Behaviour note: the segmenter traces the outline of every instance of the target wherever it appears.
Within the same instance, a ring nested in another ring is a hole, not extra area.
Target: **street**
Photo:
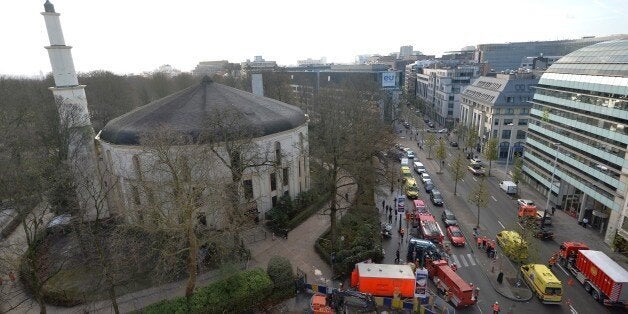
[[[451,247],[451,259],[458,267],[458,272],[462,278],[480,288],[479,300],[477,304],[459,312],[472,313],[490,313],[492,304],[498,300],[503,313],[623,313],[622,309],[610,309],[594,301],[577,280],[573,280],[573,285],[568,284],[572,276],[558,264],[551,270],[562,283],[563,292],[561,305],[543,305],[535,295],[530,301],[520,302],[505,298],[494,289],[486,274],[493,267],[497,273],[500,264],[506,276],[516,277],[518,267],[501,254],[501,248],[497,249],[499,262],[493,265],[484,265],[476,256],[484,252],[477,252],[471,230],[477,223],[477,208],[467,200],[469,194],[481,179],[468,172],[462,181],[458,182],[457,195],[453,195],[454,182],[448,169],[453,159],[463,148],[453,148],[447,145],[447,158],[441,174],[436,173],[440,168],[436,159],[427,159],[428,152],[425,147],[419,149],[416,140],[411,140],[403,127],[399,126],[398,143],[413,150],[417,157],[409,162],[420,161],[425,165],[435,185],[443,195],[445,205],[441,207],[433,206],[416,173],[412,171],[419,185],[419,198],[424,200],[445,233],[445,229],[440,219],[443,209],[447,208],[453,211],[465,236],[467,244],[463,247]],[[506,194],[499,187],[499,182],[508,179],[503,162],[493,162],[491,176],[485,177],[489,195],[487,208],[480,208],[480,235],[495,239],[496,234],[503,229],[521,231],[521,227],[517,224],[517,210],[516,199]],[[551,255],[558,250],[560,241],[574,240],[588,243],[593,231],[578,227],[573,218],[558,210],[553,218],[555,240],[543,241],[536,239],[531,243],[532,259],[535,263],[546,264]],[[399,246],[399,221],[393,220],[393,237],[389,240],[383,240],[386,253],[384,263],[394,263],[395,252]],[[537,204],[545,204],[545,199],[539,193],[520,183],[519,190],[519,197],[533,200]],[[403,261],[406,253],[408,237],[404,237],[400,255]],[[406,200],[406,209],[412,209],[411,200]],[[392,204],[393,198],[388,196],[385,203]],[[388,221],[387,215],[383,214],[382,221]],[[399,186],[392,195],[399,194]],[[434,158],[435,147],[430,155]],[[482,156],[476,153],[482,160],[486,161]],[[488,173],[488,161],[485,167]],[[380,198],[378,205],[382,206]],[[445,243],[450,242],[445,237]],[[445,134],[436,134],[445,137]]]

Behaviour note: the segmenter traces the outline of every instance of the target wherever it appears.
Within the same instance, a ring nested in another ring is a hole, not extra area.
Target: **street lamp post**
[[[547,212],[549,205],[551,192],[552,192],[553,183],[556,169],[557,165],[557,160],[560,147],[560,143],[556,142],[557,143],[553,143],[553,144],[556,148],[555,158],[553,164],[553,168],[550,182],[549,183],[547,198],[544,210]]]

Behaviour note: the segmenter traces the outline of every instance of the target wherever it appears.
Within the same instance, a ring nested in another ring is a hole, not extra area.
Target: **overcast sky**
[[[83,72],[102,69],[121,74],[152,70],[165,63],[184,71],[192,70],[199,61],[220,60],[240,62],[260,54],[267,60],[275,60],[281,65],[293,65],[300,59],[326,57],[328,62],[345,63],[353,62],[357,54],[385,54],[398,51],[401,45],[413,45],[415,50],[439,56],[445,51],[458,50],[467,45],[538,40],[554,40],[628,33],[628,0],[537,0],[523,1],[499,0],[373,1],[369,0],[267,1],[228,0],[224,1],[203,0],[51,0],[60,16],[66,43],[71,46],[77,71]],[[34,75],[51,70],[46,50],[42,47],[49,44],[43,18],[41,14],[45,0],[1,0],[0,37],[3,46],[0,55],[0,74],[17,75]]]

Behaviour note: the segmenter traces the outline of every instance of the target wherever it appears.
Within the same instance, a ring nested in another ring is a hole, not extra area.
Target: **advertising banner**
[[[422,268],[417,268],[415,274],[416,279],[415,292],[415,297],[419,298],[423,298],[427,297],[427,289],[428,271],[427,269],[420,267]]]
[[[382,73],[382,87],[395,87],[396,85],[396,72],[386,72]]]

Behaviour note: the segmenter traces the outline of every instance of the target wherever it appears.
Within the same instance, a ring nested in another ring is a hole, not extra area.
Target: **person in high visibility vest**
[[[493,308],[493,314],[498,314],[500,311],[500,307],[497,301],[493,304],[492,310]]]

